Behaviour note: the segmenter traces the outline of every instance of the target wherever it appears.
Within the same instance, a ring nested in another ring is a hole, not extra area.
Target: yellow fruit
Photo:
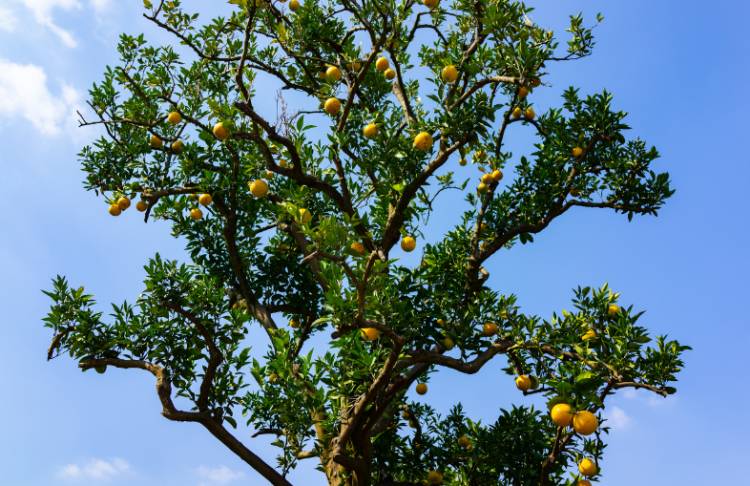
[[[494,181],[494,179],[492,175],[490,174],[484,174],[481,179],[482,182],[487,185],[492,184]]]
[[[532,375],[529,375],[529,377],[532,383],[531,384],[531,388],[532,390],[536,390],[539,386],[539,380],[536,376]]]
[[[437,320],[437,324],[441,327],[445,326],[446,322],[441,318]]]
[[[571,413],[571,408],[568,404],[561,403],[554,406],[551,411],[550,415],[552,419],[557,425],[562,427],[566,427],[572,424],[575,415]]]
[[[378,129],[376,125],[374,124],[369,124],[364,128],[363,133],[366,139],[371,139],[378,134]]]
[[[143,201],[139,201],[136,205],[136,209],[140,212],[144,212],[147,208],[148,207],[147,203]]]
[[[191,194],[190,196],[190,200],[191,202],[195,202],[198,201],[199,197],[197,194]]]
[[[439,1],[440,0],[423,0],[424,5],[428,7],[429,9],[433,9],[438,5]]]
[[[408,236],[403,238],[401,242],[401,246],[402,250],[406,252],[410,252],[414,250],[416,246],[416,242],[414,238]]]
[[[535,117],[536,116],[534,111],[533,108],[528,108],[524,113],[525,118],[530,119],[528,120],[533,120]]]
[[[267,171],[264,177],[267,180],[272,180],[274,176],[274,173],[270,171]]]
[[[416,428],[416,425],[414,421],[412,420],[410,420],[409,423],[409,427],[414,428]]]
[[[615,318],[620,311],[620,307],[614,304],[610,304],[608,308],[608,316],[611,318]]]
[[[202,219],[203,214],[201,210],[197,208],[195,208],[191,210],[189,215],[191,219],[197,221],[201,219]]]
[[[521,117],[523,113],[523,111],[520,107],[516,107],[512,112],[512,116],[517,119]]]
[[[573,157],[577,157],[581,155],[583,153],[583,149],[579,147],[575,147],[572,149],[572,153]]]
[[[390,65],[388,59],[384,57],[382,57],[377,60],[375,65],[377,70],[384,72],[388,69]]]
[[[182,118],[179,112],[171,112],[168,116],[168,120],[171,124],[176,125],[182,122]]]
[[[486,223],[481,223],[480,226],[479,231],[480,229],[480,233],[484,233],[482,232],[486,231],[487,227]]]
[[[392,69],[387,69],[384,73],[386,80],[393,80],[396,76],[396,72]]]
[[[536,88],[537,87],[541,85],[541,80],[539,79],[532,79],[530,83],[532,87]]]
[[[458,443],[460,447],[466,448],[469,444],[469,439],[467,436],[463,435],[458,439]]]
[[[212,199],[211,195],[207,194],[202,194],[199,199],[199,203],[204,206],[208,206],[212,203]]]
[[[341,78],[342,74],[339,68],[335,66],[332,66],[327,69],[326,73],[326,77],[328,81],[339,81]]]
[[[426,132],[422,132],[415,137],[413,144],[414,147],[420,150],[425,151],[429,150],[433,144],[433,140],[430,134]]]
[[[583,479],[581,480],[579,480],[576,484],[576,486],[592,486],[591,482],[587,480]]]
[[[466,166],[467,164],[467,160],[465,158],[461,158],[459,162],[459,165],[462,166]]]
[[[351,70],[355,71],[359,71],[361,64],[357,61],[352,62],[354,63],[347,63],[347,69],[351,71]]]
[[[590,329],[582,336],[582,340],[586,340],[591,339],[596,337],[596,332],[592,329]]]
[[[365,251],[365,249],[364,245],[360,242],[355,242],[351,244],[351,249],[358,253],[359,255],[363,255]]]
[[[332,115],[336,114],[340,111],[341,107],[340,101],[337,98],[333,97],[328,99],[325,103],[324,107],[326,112]]]
[[[523,86],[519,88],[518,93],[519,98],[523,99],[526,98],[529,93],[529,90],[525,87]]]
[[[477,188],[478,192],[482,193],[486,191],[488,189],[486,184],[482,183],[480,183]]]
[[[483,334],[488,337],[492,336],[496,334],[498,329],[496,324],[491,322],[489,322],[484,324],[483,329]]]
[[[580,411],[574,416],[573,423],[573,427],[578,434],[586,436],[592,434],[598,427],[598,422],[596,417],[593,413],[586,411]]]
[[[223,141],[227,139],[230,135],[230,134],[229,130],[225,129],[222,122],[218,122],[215,126],[214,125],[213,132],[215,136],[218,140]]]
[[[177,154],[181,154],[183,152],[184,148],[184,144],[182,141],[178,140],[174,142],[173,142],[171,146],[171,150],[175,153]]]
[[[579,471],[582,475],[587,476],[592,476],[596,474],[596,466],[595,462],[585,457],[579,464]]]
[[[522,391],[528,391],[531,387],[531,381],[529,377],[525,375],[518,376],[515,382],[518,389]]]
[[[455,345],[454,341],[450,338],[446,337],[448,338],[443,339],[442,344],[442,345],[445,349],[449,351],[453,349]]]
[[[269,381],[272,383],[274,383],[278,381],[279,377],[276,373],[272,373],[269,377]]]
[[[373,341],[379,338],[380,332],[378,329],[374,328],[364,328],[362,329],[361,330],[361,337],[366,340],[369,341]]]
[[[112,204],[109,208],[109,213],[113,216],[118,216],[120,215],[122,210],[121,209],[117,204]]]
[[[425,395],[427,392],[427,385],[424,383],[418,383],[416,387],[416,392],[421,395]]]
[[[311,215],[310,211],[305,208],[300,208],[299,211],[299,216],[297,220],[302,222],[303,224],[308,222],[310,220],[311,216]]]
[[[321,71],[323,70],[319,71],[318,72],[317,74],[319,79],[324,80],[326,79],[326,75],[325,71]]]
[[[451,83],[456,80],[458,76],[458,72],[454,65],[444,67],[441,73],[442,79],[446,82]]]
[[[295,319],[291,319],[289,322],[289,326],[293,328],[293,329],[297,329],[299,326],[299,321]]]
[[[284,167],[286,167],[288,163],[285,159],[281,159],[280,161],[279,159],[278,165],[283,168]]]
[[[300,7],[300,2],[299,4],[298,0],[291,0],[289,3],[289,9],[293,12],[294,12],[298,11]]]
[[[495,182],[498,182],[502,180],[503,178],[503,174],[500,170],[496,170],[492,172],[492,177]]]
[[[268,184],[264,181],[259,179],[254,181],[249,185],[250,191],[254,197],[258,198],[262,198],[267,194],[268,190]]]
[[[161,148],[163,144],[163,141],[158,137],[154,135],[152,135],[150,139],[150,146],[153,148]]]
[[[580,190],[577,188],[571,188],[570,193],[571,196],[574,197],[579,197],[580,195]]]
[[[121,197],[117,202],[117,204],[121,210],[125,210],[129,208],[131,204],[131,201],[126,197]]]

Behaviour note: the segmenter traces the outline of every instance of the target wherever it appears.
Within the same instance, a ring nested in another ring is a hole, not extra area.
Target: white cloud
[[[241,471],[235,472],[223,465],[218,468],[212,469],[202,466],[197,469],[197,472],[200,477],[208,481],[208,483],[201,483],[202,486],[224,485],[236,479],[241,479],[245,478],[245,474]]]
[[[15,16],[13,11],[1,5],[0,6],[0,30],[8,32],[13,32],[18,22],[18,20]]]
[[[49,90],[47,84],[47,77],[43,68],[32,64],[23,65],[0,59],[0,119],[13,120],[21,117],[29,121],[37,130],[40,134],[53,136],[61,134],[64,128],[69,129],[75,127],[76,108],[81,106],[81,93],[72,87],[61,82],[61,95],[55,96]]]
[[[58,472],[58,477],[65,479],[92,479],[107,480],[119,475],[129,470],[131,466],[124,460],[119,458],[115,458],[110,462],[105,461],[98,459],[93,459],[87,463],[81,466],[74,464],[69,464],[61,468]]]
[[[604,415],[607,420],[605,425],[612,428],[614,430],[627,430],[633,421],[632,418],[627,415],[625,411],[615,406],[610,406],[605,409]]]
[[[110,8],[112,4],[112,0],[89,0],[89,4],[93,9],[98,16],[106,12]]]
[[[57,26],[53,21],[51,13],[53,9],[59,8],[66,10],[77,9],[81,8],[81,4],[76,0],[20,0],[23,4],[33,12],[37,22],[47,27],[60,37],[65,45],[72,48],[76,47],[77,43],[70,32]],[[98,3],[101,3],[101,0],[93,0]]]
[[[637,400],[643,402],[651,408],[662,408],[668,406],[673,406],[677,400],[677,396],[671,395],[666,398],[662,396],[646,390],[637,390],[633,388],[627,388],[621,391],[622,397],[631,400]]]

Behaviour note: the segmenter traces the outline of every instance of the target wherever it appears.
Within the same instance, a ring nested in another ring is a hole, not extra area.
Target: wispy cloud
[[[605,425],[614,430],[625,430],[632,427],[633,419],[627,415],[625,411],[616,406],[610,406],[605,409],[604,416],[607,420]]]
[[[75,127],[75,110],[82,105],[81,92],[61,81],[60,86],[60,95],[54,95],[49,89],[47,83],[47,75],[42,67],[31,64],[23,65],[0,59],[0,119],[16,123],[19,118],[24,118],[42,135],[54,136],[62,134],[64,129],[70,129]]]
[[[199,467],[197,470],[198,475],[207,482],[202,482],[200,486],[223,486],[236,479],[241,479],[245,478],[244,472],[240,471],[235,472],[223,465],[218,468],[211,469],[204,466]]]
[[[65,45],[72,48],[77,46],[77,42],[74,38],[72,33],[60,27],[53,22],[52,11],[57,8],[65,10],[80,9],[82,5],[76,0],[20,0],[24,5],[34,13],[35,20],[40,24],[46,26],[62,40]]]
[[[58,472],[58,477],[64,479],[88,479],[109,480],[129,470],[131,466],[124,460],[119,458],[115,458],[108,462],[100,459],[93,459],[87,463],[82,465],[74,464],[69,464],[61,468]]]
[[[108,11],[113,4],[112,0],[89,0],[89,4],[93,9],[97,15],[101,15]]]
[[[629,388],[622,391],[622,397],[631,400],[637,400],[644,403],[650,407],[656,409],[674,405],[678,397],[671,395],[666,398],[648,391],[637,390]]]
[[[18,20],[12,10],[4,6],[0,5],[0,30],[8,32],[13,32],[18,22]]]

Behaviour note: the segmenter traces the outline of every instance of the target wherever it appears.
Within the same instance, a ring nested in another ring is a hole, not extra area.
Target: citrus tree
[[[103,319],[91,296],[57,276],[46,325],[55,331],[48,358],[68,352],[82,370],[141,369],[154,375],[164,418],[200,424],[273,485],[289,485],[286,474],[302,460],[313,460],[329,485],[469,484],[476,485],[587,484],[598,477],[607,428],[600,415],[607,397],[628,386],[667,397],[687,347],[658,336],[653,342],[634,308],[618,306],[618,294],[607,288],[578,287],[574,292],[573,311],[543,318],[523,313],[515,297],[491,289],[486,263],[494,254],[528,242],[570,209],[604,208],[623,215],[654,215],[672,194],[668,174],[651,170],[658,153],[640,140],[626,140],[625,113],[613,110],[609,92],[583,97],[573,87],[564,92],[560,107],[536,114],[533,93],[550,84],[549,66],[590,56],[595,40],[580,15],[571,17],[567,45],[560,47],[552,32],[533,24],[523,3],[500,0],[453,1],[333,0],[321,2],[231,0],[233,13],[198,26],[198,15],[185,12],[179,1],[145,2],[145,19],[174,36],[175,46],[153,47],[141,36],[121,35],[121,65],[107,68],[103,81],[90,90],[90,105],[98,116],[80,124],[103,126],[105,136],[80,153],[88,189],[106,196],[110,215],[126,217],[133,198],[146,218],[167,220],[185,244],[190,263],[163,260],[158,254],[147,263],[144,293]],[[432,375],[445,367],[471,375],[501,355],[521,394],[543,394],[550,410],[508,405],[491,425],[469,419],[459,403],[444,417],[420,400]],[[432,219],[449,230],[443,238],[425,242],[424,232],[437,198],[461,198],[465,211],[453,222]],[[513,158],[504,139],[512,123],[538,135],[531,158]],[[268,464],[251,451],[252,436],[276,435],[277,464]],[[284,102],[272,121],[268,100],[278,89],[293,97],[300,111],[290,112]],[[451,167],[470,164],[480,169],[481,183],[455,181]],[[245,338],[250,326],[261,326],[269,339],[252,350]],[[397,247],[422,253],[419,266],[400,264]],[[329,345],[316,353],[308,346],[311,335],[330,335]],[[241,425],[256,431],[242,443],[235,430]]]

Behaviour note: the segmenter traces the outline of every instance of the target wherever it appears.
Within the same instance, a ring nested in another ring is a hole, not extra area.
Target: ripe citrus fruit
[[[463,435],[458,439],[458,443],[460,447],[466,448],[469,444],[469,439],[467,436]]]
[[[522,99],[526,98],[529,93],[529,90],[525,87],[523,86],[519,88],[518,92],[518,96]]]
[[[496,334],[498,329],[496,324],[491,322],[489,322],[484,324],[483,329],[483,334],[488,337],[492,336]]]
[[[531,381],[531,388],[532,390],[536,390],[539,386],[539,380],[537,377],[533,375],[529,375],[529,377]]]
[[[478,192],[482,193],[486,191],[488,189],[486,184],[482,183],[480,183],[477,188]]]
[[[359,71],[359,70],[361,66],[359,62],[357,61],[352,62],[354,63],[347,63],[347,69],[351,71],[351,70],[355,71]]]
[[[122,210],[121,209],[117,204],[112,204],[109,208],[109,213],[113,216],[118,216],[120,215]]]
[[[326,112],[332,115],[336,114],[340,111],[341,107],[340,101],[337,98],[333,97],[328,99],[325,103],[324,108]]]
[[[579,464],[579,471],[582,475],[587,476],[592,476],[596,474],[596,464],[591,460],[585,457]]]
[[[117,204],[120,208],[121,210],[125,210],[129,208],[131,204],[131,201],[126,197],[121,197],[117,202]]]
[[[365,251],[365,249],[364,245],[360,242],[355,242],[351,244],[351,249],[358,253],[359,255],[363,255]]]
[[[492,172],[492,177],[496,183],[502,180],[503,178],[503,174],[500,170],[496,170]]]
[[[203,215],[202,211],[199,208],[195,208],[190,211],[190,218],[196,221],[201,219]]]
[[[182,120],[182,118],[179,112],[171,112],[168,116],[168,120],[172,125],[176,125],[180,123]]]
[[[280,161],[279,159],[278,165],[283,168],[284,167],[286,167],[288,163],[285,159],[281,159]]]
[[[444,67],[441,73],[442,79],[446,82],[451,83],[456,80],[458,76],[458,72],[454,65]]]
[[[580,195],[580,190],[577,188],[571,188],[570,193],[571,196],[574,197],[579,197]]]
[[[481,181],[487,185],[492,184],[494,181],[494,179],[492,175],[490,174],[485,174],[481,177]]]
[[[459,165],[462,166],[466,166],[467,164],[467,160],[465,158],[461,158],[459,162]]]
[[[218,140],[222,141],[226,140],[229,136],[230,134],[229,130],[225,129],[222,122],[218,122],[215,126],[214,125],[213,132],[215,136]]]
[[[581,480],[579,480],[576,484],[576,486],[592,486],[591,482],[587,480],[583,479]]]
[[[420,150],[425,151],[429,150],[433,144],[433,140],[430,134],[426,132],[420,132],[415,138],[413,144],[414,147]]]
[[[377,70],[384,72],[388,69],[390,65],[388,59],[384,57],[382,57],[377,60],[375,65]]]
[[[440,317],[437,321],[437,324],[441,327],[445,326],[445,320],[444,320],[441,318]]]
[[[611,318],[615,318],[620,311],[620,307],[614,304],[610,304],[608,308],[608,316]]]
[[[136,205],[136,209],[140,212],[144,212],[147,208],[148,207],[147,203],[143,201],[139,201]]]
[[[296,12],[300,7],[300,3],[297,1],[299,0],[291,0],[289,3],[289,8],[292,12]]]
[[[451,338],[447,337],[442,341],[442,346],[447,350],[449,351],[453,349],[455,345],[454,341]]]
[[[269,380],[271,383],[275,383],[277,380],[278,382],[279,377],[276,373],[272,373],[269,377]]]
[[[431,483],[433,484],[437,484],[441,483],[443,478],[442,474],[436,471],[430,471],[427,476],[427,480]],[[426,2],[431,0],[425,0]],[[437,0],[433,1],[437,2]]]
[[[366,139],[371,139],[378,134],[378,129],[376,125],[374,124],[369,124],[364,128],[363,133]]]
[[[299,326],[299,321],[295,319],[291,319],[289,322],[289,326],[293,328],[293,329],[297,329]]]
[[[541,85],[541,80],[539,79],[532,79],[530,83],[532,87],[536,88],[537,87]]]
[[[402,250],[406,252],[410,252],[414,250],[416,246],[416,242],[414,238],[408,236],[403,238],[401,242],[401,246]]]
[[[424,5],[431,9],[433,9],[438,5],[439,1],[440,0],[423,0]]]
[[[550,415],[552,419],[557,425],[562,427],[566,427],[572,424],[575,415],[571,413],[571,407],[565,403],[561,403],[554,406],[551,411]]]
[[[572,149],[572,153],[573,157],[577,157],[581,155],[583,153],[583,149],[579,147],[575,147]]]
[[[574,416],[573,423],[573,427],[578,434],[586,436],[592,434],[598,427],[598,422],[596,416],[592,413],[588,411],[580,411]]]
[[[418,383],[416,387],[416,392],[421,395],[425,395],[427,392],[427,385],[424,383]]]
[[[522,109],[520,107],[516,107],[512,112],[512,116],[517,119],[521,117],[523,113]]]
[[[211,195],[207,194],[202,194],[199,198],[199,203],[204,206],[208,206],[212,203],[212,199]]]
[[[152,135],[150,139],[150,146],[153,148],[161,148],[163,144],[163,141],[158,137],[154,135]]]
[[[310,211],[305,208],[300,208],[299,211],[299,216],[297,220],[302,222],[303,224],[308,222],[310,220],[311,216],[311,215]]]
[[[171,150],[175,153],[177,154],[181,154],[183,152],[184,148],[184,144],[182,141],[178,140],[174,142],[173,142],[171,146]]]
[[[396,72],[392,69],[388,68],[384,73],[384,75],[387,80],[393,80],[396,76]]]
[[[525,118],[530,119],[528,120],[533,120],[535,117],[536,116],[534,111],[533,108],[528,108],[524,113]]]
[[[374,328],[364,328],[362,329],[361,330],[361,337],[366,340],[369,341],[373,341],[379,338],[380,332],[378,329]]]
[[[582,340],[586,340],[591,339],[596,337],[596,332],[592,329],[590,329],[582,336]]]
[[[260,180],[256,180],[249,184],[250,192],[257,198],[263,197],[267,194],[268,190],[268,186],[265,181],[258,179]]]
[[[339,81],[341,78],[342,74],[339,68],[335,66],[332,66],[327,69],[326,74],[326,78],[330,81]]]
[[[525,375],[518,376],[515,382],[518,389],[522,391],[528,391],[531,387],[531,381],[529,377]]]

